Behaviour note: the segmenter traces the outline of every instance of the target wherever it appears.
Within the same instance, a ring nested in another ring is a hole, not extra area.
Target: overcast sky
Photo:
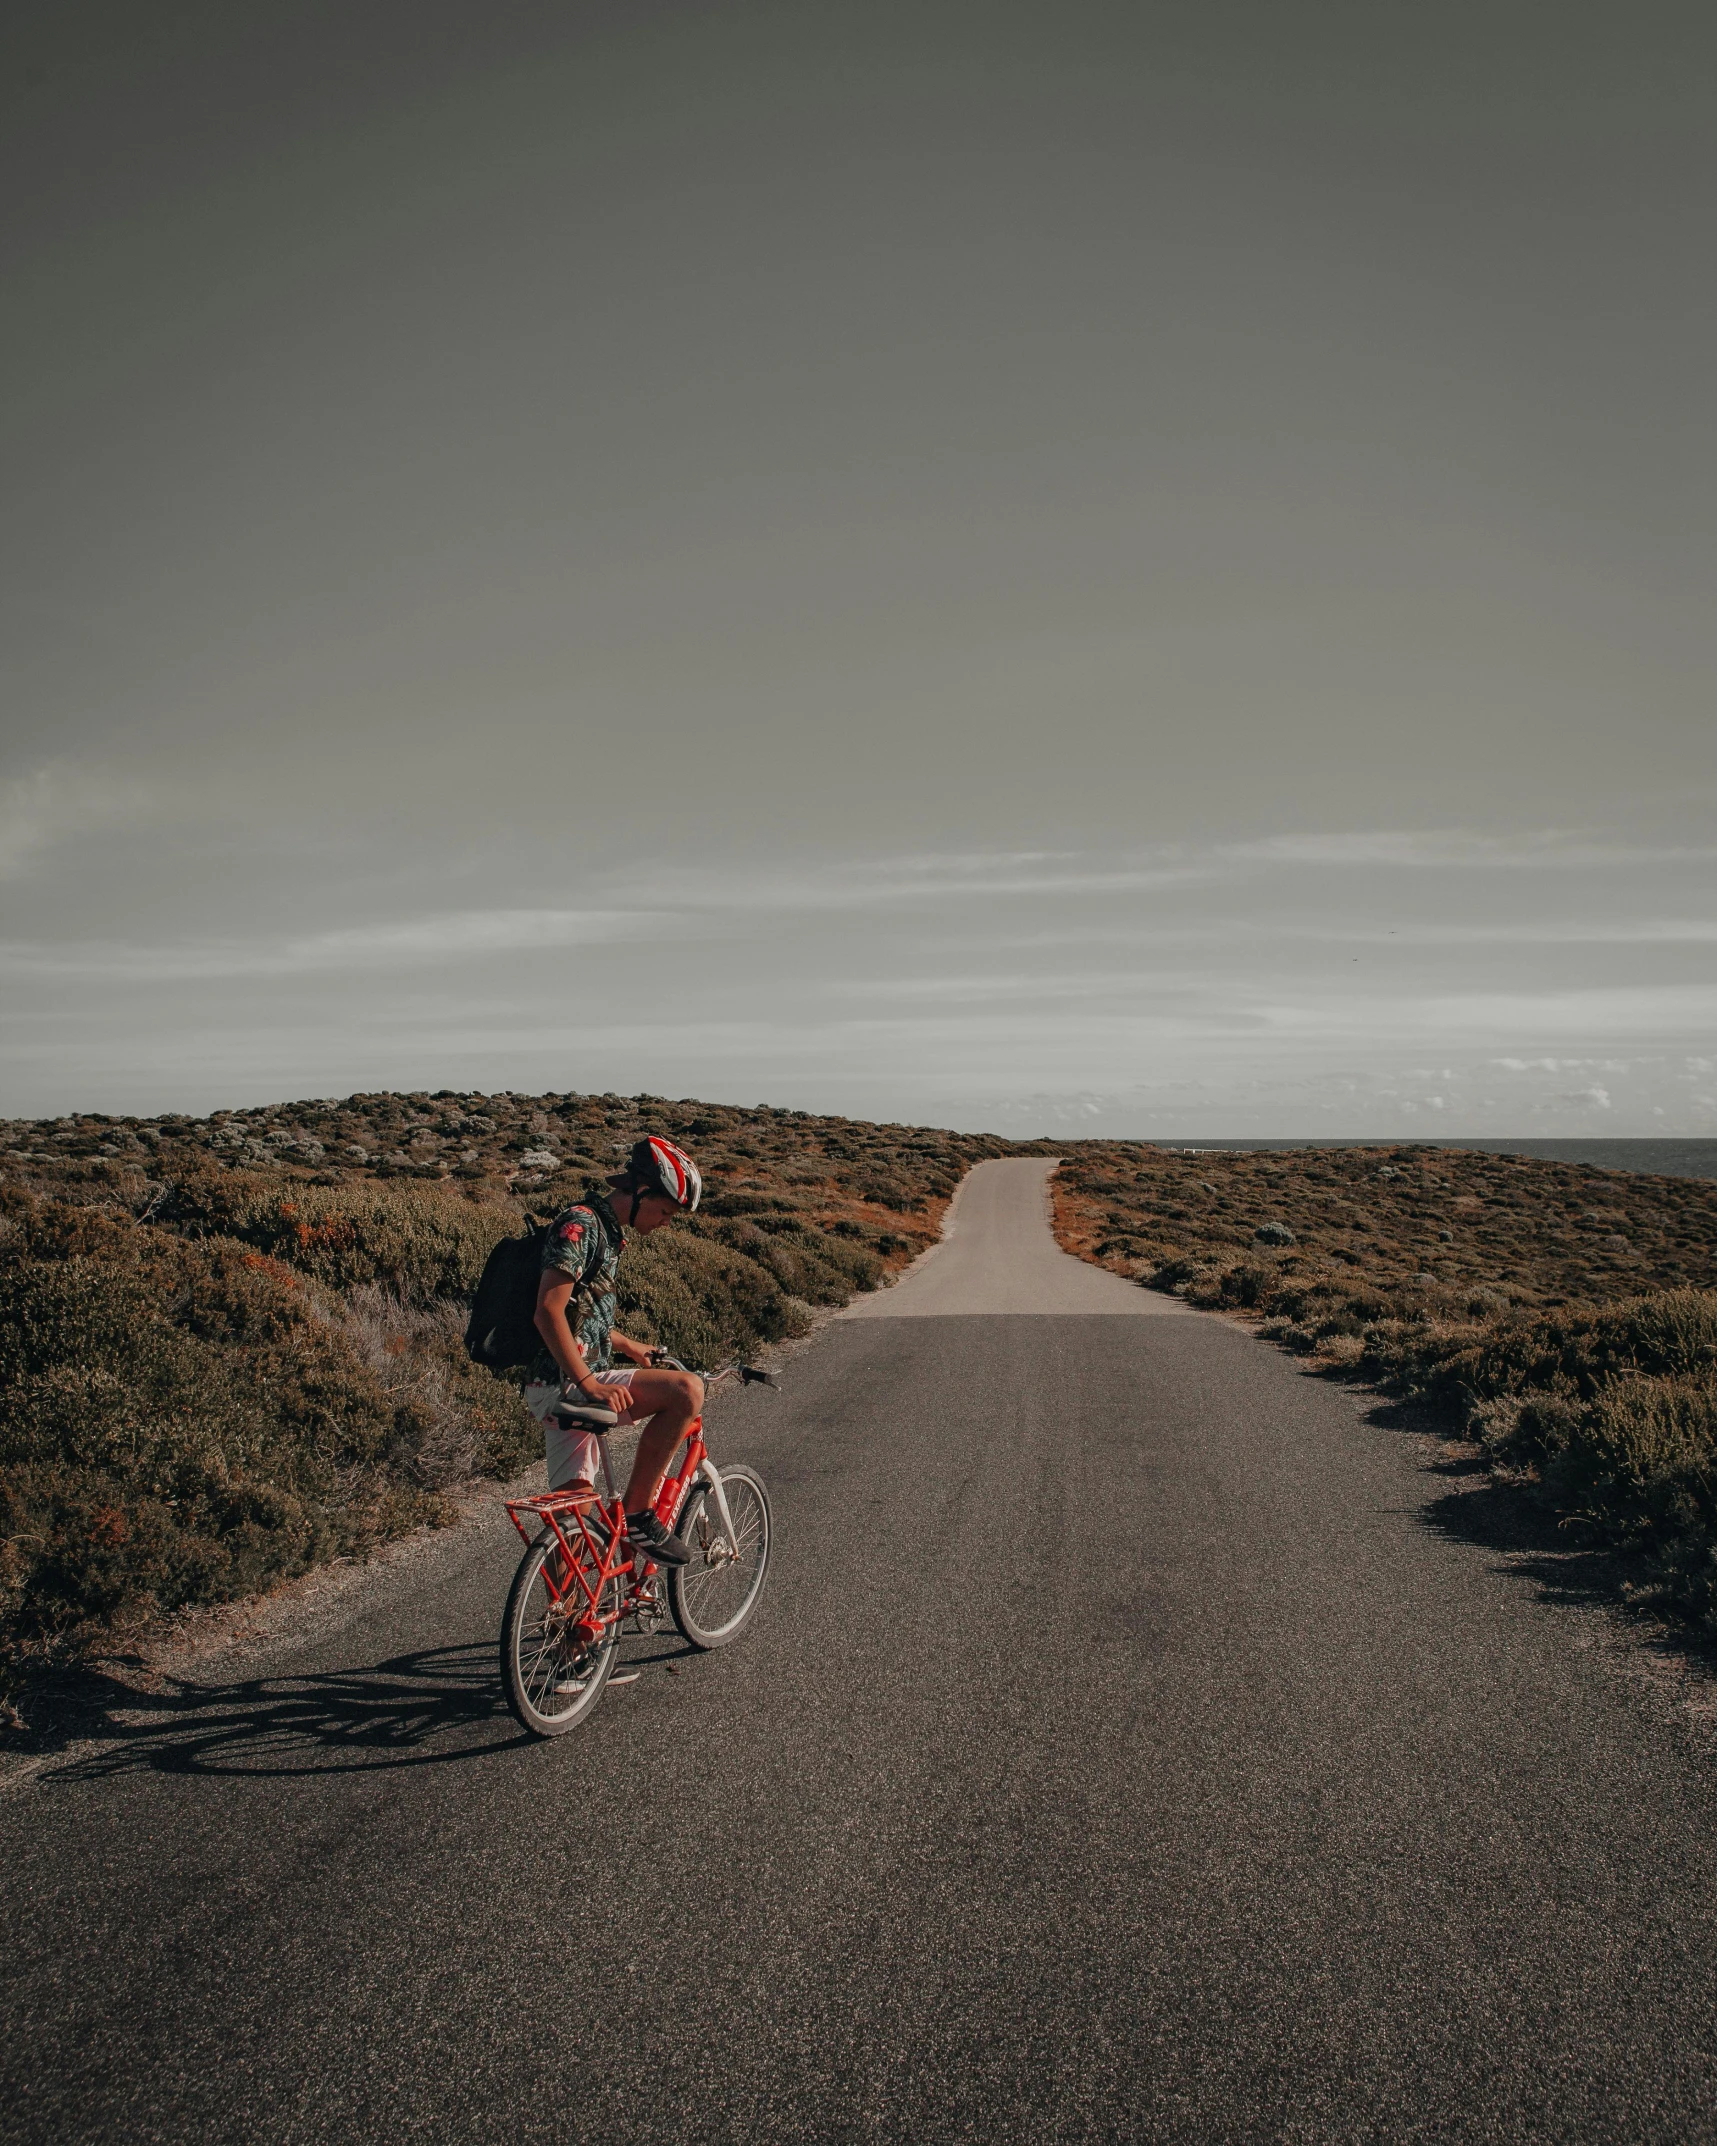
[[[1717,15],[1707,6],[1184,4],[411,4],[33,6],[14,0],[0,29],[0,906],[0,1111],[205,1108],[378,1086],[637,1089],[1028,1131],[1069,1123],[1148,1134],[1717,1132],[1717,284]]]

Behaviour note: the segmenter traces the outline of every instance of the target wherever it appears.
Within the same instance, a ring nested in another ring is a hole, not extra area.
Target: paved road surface
[[[762,1466],[775,1492],[780,1550],[765,1614],[744,1645],[707,1659],[638,1644],[646,1673],[561,1743],[523,1743],[497,1705],[490,1648],[512,1556],[500,1528],[479,1526],[288,1656],[172,1696],[103,1746],[0,1796],[2,2132],[10,2140],[1462,2139],[1655,2140],[1717,2137],[1717,1836],[1709,1766],[1592,1640],[1591,1618],[1545,1604],[1495,1556],[1426,1521],[1445,1485],[1355,1401],[1218,1320],[1120,1316],[1101,1276],[1054,1309],[924,1316],[929,1291],[980,1268],[961,1234],[1013,1228],[1001,1275],[1040,1270],[1040,1202],[988,1204],[986,1165],[953,1238],[884,1315],[841,1319],[797,1363],[785,1395],[744,1394],[718,1419],[721,1449]]]
[[[1048,1227],[1048,1180],[1053,1166],[1041,1160],[992,1161],[968,1174],[950,1206],[942,1242],[918,1260],[895,1288],[856,1299],[842,1318],[1056,1315],[1193,1316],[1181,1300],[1141,1289],[1060,1251]]]

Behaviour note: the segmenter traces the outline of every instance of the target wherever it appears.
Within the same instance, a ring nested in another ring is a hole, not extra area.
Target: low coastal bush
[[[1633,1591],[1655,1594],[1717,1637],[1717,1594],[1717,1293],[1683,1289],[1595,1308],[1532,1318],[1502,1316],[1489,1325],[1433,1333],[1383,1325],[1370,1335],[1359,1363],[1393,1391],[1434,1400],[1480,1443],[1497,1474],[1532,1491],[1590,1535],[1643,1560]]]
[[[200,1170],[177,1181],[154,1219],[187,1237],[222,1236],[240,1240],[341,1291],[375,1281],[391,1283],[425,1297],[469,1295],[495,1242],[518,1226],[515,1212],[506,1205],[451,1198],[438,1186],[371,1180],[330,1185],[287,1183],[250,1173],[231,1175]]]
[[[1332,1372],[1353,1373],[1437,1409],[1455,1430],[1476,1439],[1494,1470],[1585,1536],[1633,1561],[1628,1588],[1717,1637],[1717,1184],[1446,1150],[1406,1149],[1193,1154],[1093,1145],[1072,1156],[1057,1177],[1055,1223],[1064,1246],[1147,1285],[1259,1321],[1260,1332]]]
[[[122,1216],[9,1196],[0,1251],[0,1636],[15,1647],[80,1641],[145,1613],[243,1594],[445,1514],[444,1485],[458,1474],[514,1464],[531,1449],[536,1430],[510,1391],[469,1363],[449,1322],[378,1315],[234,1238],[186,1240]]]

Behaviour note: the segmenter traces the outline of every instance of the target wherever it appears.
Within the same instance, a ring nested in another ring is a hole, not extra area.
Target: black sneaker
[[[652,1509],[628,1518],[628,1540],[659,1566],[681,1566],[690,1562],[691,1552],[678,1536],[670,1532]]]

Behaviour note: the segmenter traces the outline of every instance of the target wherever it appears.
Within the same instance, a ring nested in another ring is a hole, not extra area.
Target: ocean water
[[[1410,1142],[1369,1139],[1206,1139],[1193,1142],[1158,1141],[1152,1144],[1182,1152],[1224,1150],[1268,1152],[1310,1148],[1379,1147],[1417,1145],[1499,1154],[1530,1156],[1605,1170],[1697,1178],[1717,1178],[1717,1139],[1457,1139]]]

